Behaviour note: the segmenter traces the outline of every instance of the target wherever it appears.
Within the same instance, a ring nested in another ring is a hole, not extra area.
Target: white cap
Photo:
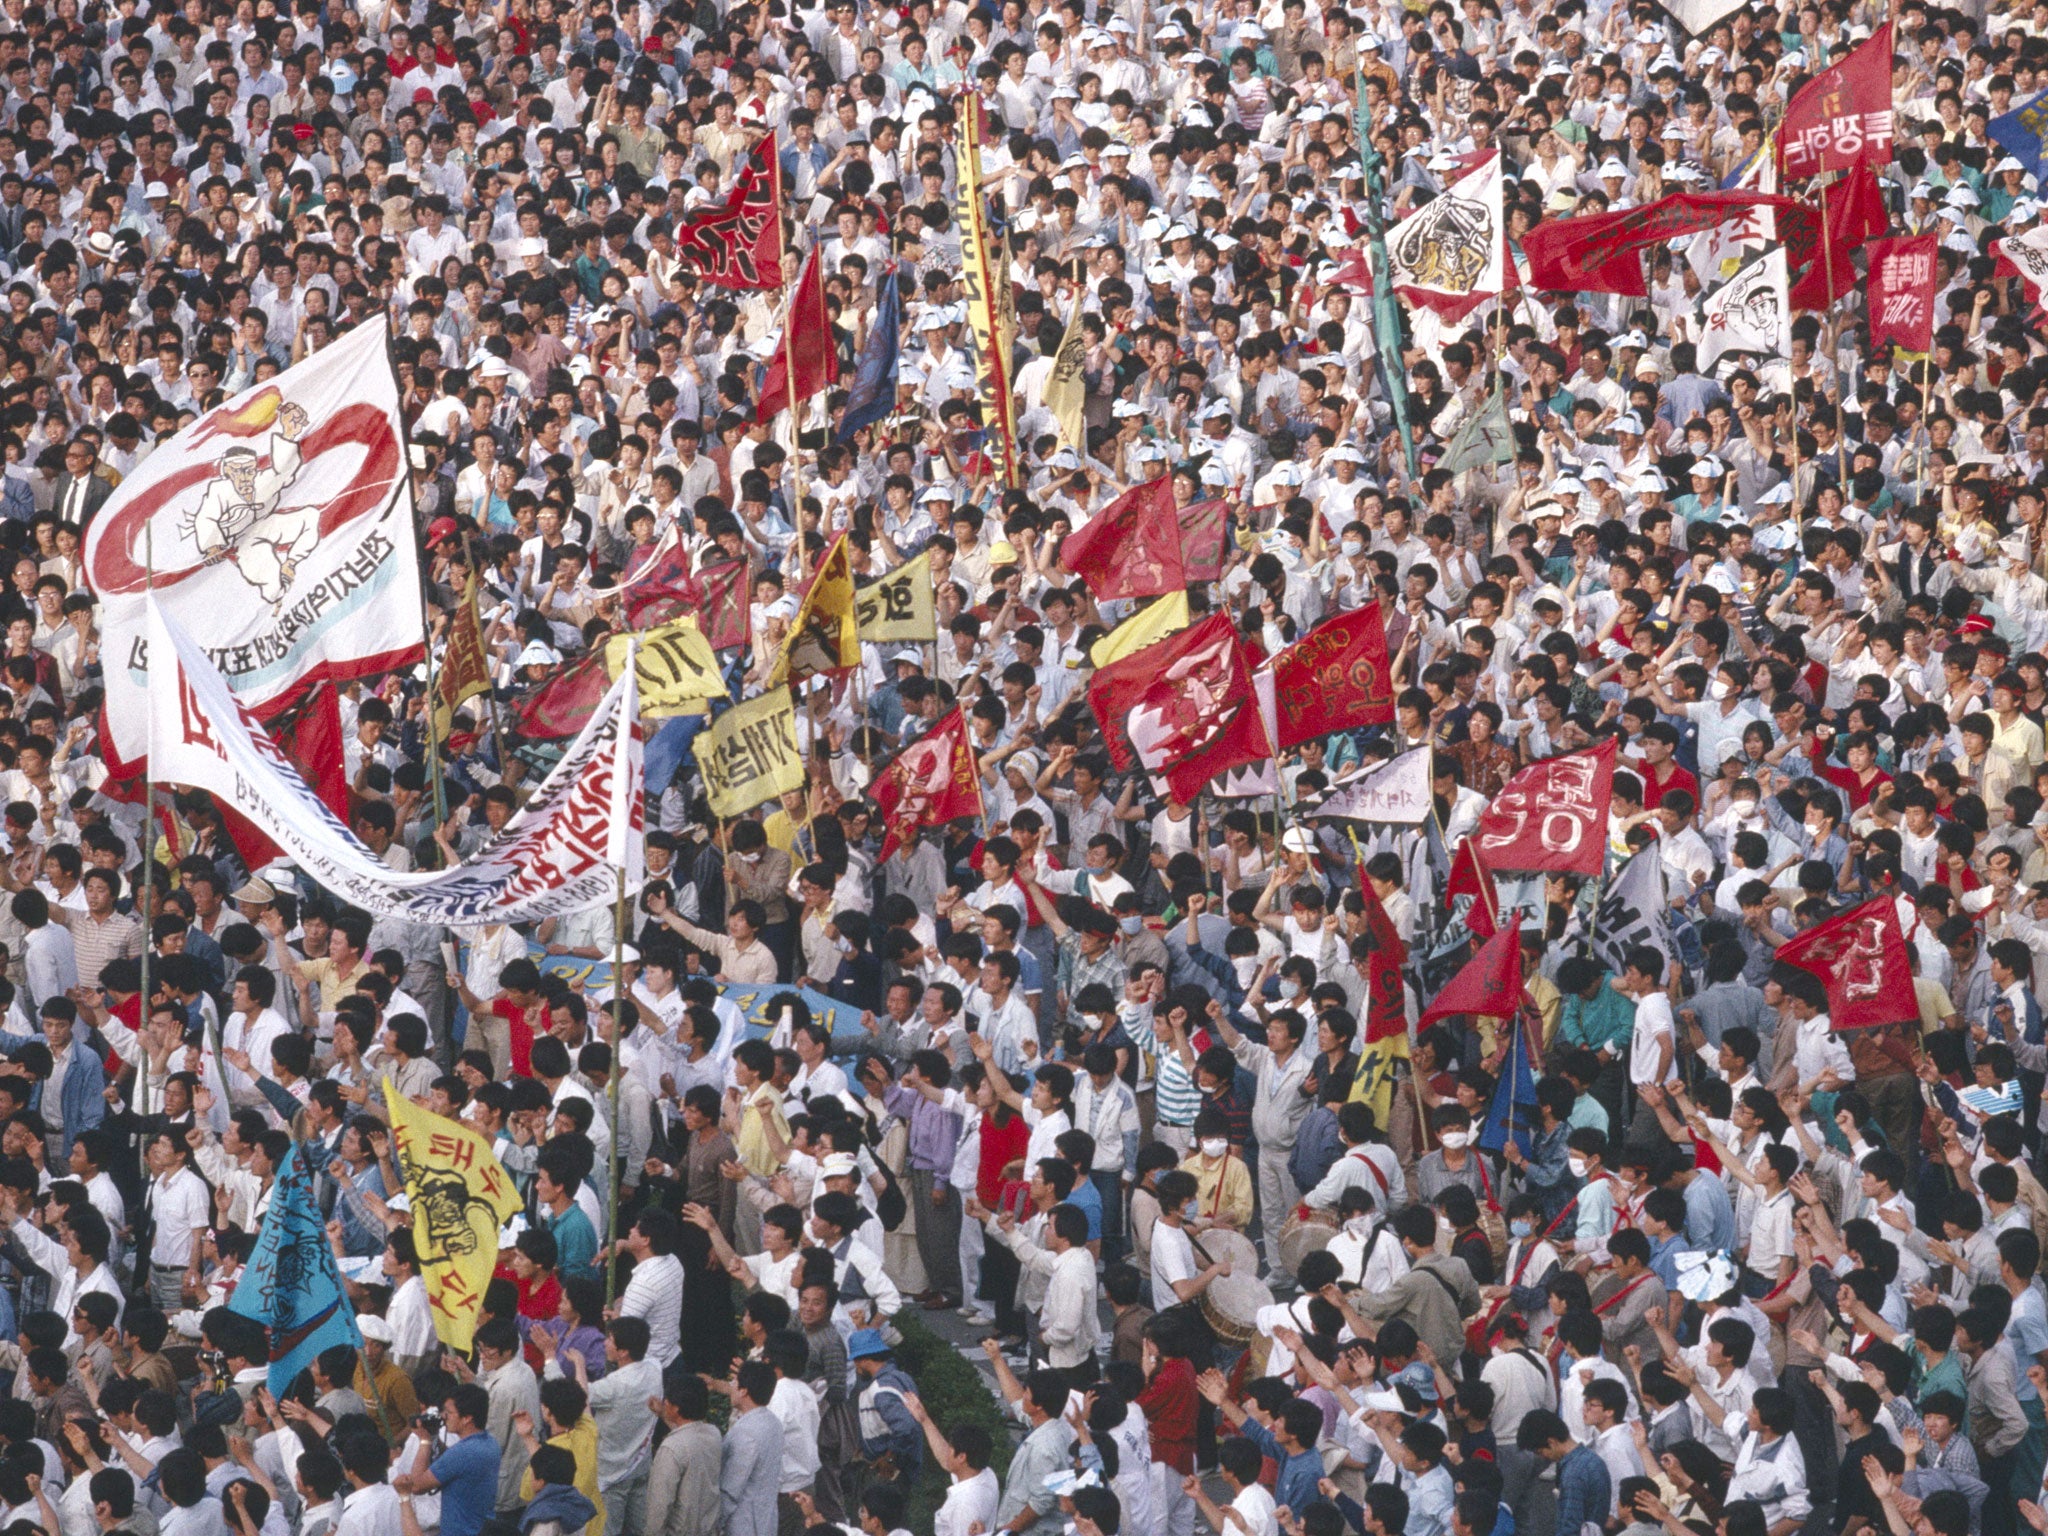
[[[1367,462],[1364,455],[1355,447],[1347,443],[1335,447],[1327,456],[1329,463],[1345,462],[1362,465]]]
[[[1613,177],[1626,177],[1628,173],[1626,166],[1616,158],[1610,157],[1598,167],[1596,175],[1602,178]]]
[[[1758,497],[1758,504],[1766,506],[1790,505],[1794,498],[1793,489],[1789,481],[1775,485]]]
[[[1617,418],[1613,425],[1615,432],[1639,436],[1644,434],[1645,430],[1644,424],[1634,412],[1626,412]]]
[[[2024,173],[2025,167],[2014,156],[2006,155],[1999,160],[1992,168],[1993,173],[2018,172]]]
[[[533,641],[528,643],[518,656],[515,665],[521,667],[532,665],[558,665],[562,659],[560,653],[539,641]]]
[[[1694,463],[1689,472],[1693,477],[1703,477],[1720,478],[1727,473],[1726,468],[1718,458],[1712,455],[1708,455],[1699,459]]]
[[[151,181],[145,189],[144,195],[145,199],[166,198],[170,197],[170,191],[166,184],[160,181]]]
[[[1228,419],[1234,416],[1233,409],[1226,400],[1218,399],[1210,404],[1201,415],[1203,420]]]
[[[1282,461],[1274,465],[1268,476],[1272,483],[1297,487],[1303,483],[1303,471],[1302,466],[1292,461]]]
[[[1584,493],[1586,489],[1584,483],[1575,476],[1565,475],[1553,480],[1551,488],[1558,497],[1572,496]]]

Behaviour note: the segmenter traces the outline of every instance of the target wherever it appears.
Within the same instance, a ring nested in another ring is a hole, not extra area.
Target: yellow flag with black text
[[[805,781],[805,759],[798,744],[792,698],[787,688],[776,688],[722,713],[694,744],[695,758],[705,780],[708,803],[715,817],[733,818],[782,794],[801,789]]]
[[[411,1211],[413,1241],[438,1338],[457,1354],[469,1352],[485,1292],[498,1263],[500,1228],[524,1208],[520,1193],[487,1141],[468,1126],[419,1107],[386,1085],[385,1101],[394,1141],[394,1151]]]
[[[798,684],[818,674],[857,667],[861,660],[855,590],[846,540],[842,533],[827,552],[789,630],[768,681],[770,688],[785,683]]]
[[[608,675],[615,681],[625,665],[627,649],[637,641],[637,675],[642,717],[650,720],[704,712],[709,699],[726,697],[729,690],[707,637],[701,631],[694,616],[687,616],[635,636],[615,635],[606,643],[605,666]]]
[[[865,642],[910,641],[935,641],[936,619],[930,557],[928,551],[905,563],[881,579],[857,588],[856,605],[859,638]]]

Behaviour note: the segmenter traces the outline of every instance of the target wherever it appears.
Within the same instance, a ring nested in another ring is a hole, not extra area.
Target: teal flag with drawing
[[[1512,462],[1515,455],[1515,438],[1502,392],[1495,390],[1477,414],[1462,426],[1447,446],[1436,468],[1452,473]]]

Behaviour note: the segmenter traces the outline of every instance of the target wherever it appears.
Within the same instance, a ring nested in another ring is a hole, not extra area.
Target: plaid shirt
[[[1075,998],[1089,985],[1101,985],[1107,989],[1112,999],[1121,1000],[1128,970],[1113,944],[1092,960],[1082,955],[1079,934],[1070,931],[1058,942],[1057,981],[1060,991],[1062,1024],[1085,1030],[1089,1027],[1073,1006]]]

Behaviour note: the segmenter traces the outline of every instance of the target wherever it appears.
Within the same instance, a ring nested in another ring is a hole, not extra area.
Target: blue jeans
[[[1121,1171],[1091,1171],[1090,1178],[1100,1198],[1101,1206],[1101,1261],[1105,1266],[1122,1260],[1125,1249],[1125,1218]]]

